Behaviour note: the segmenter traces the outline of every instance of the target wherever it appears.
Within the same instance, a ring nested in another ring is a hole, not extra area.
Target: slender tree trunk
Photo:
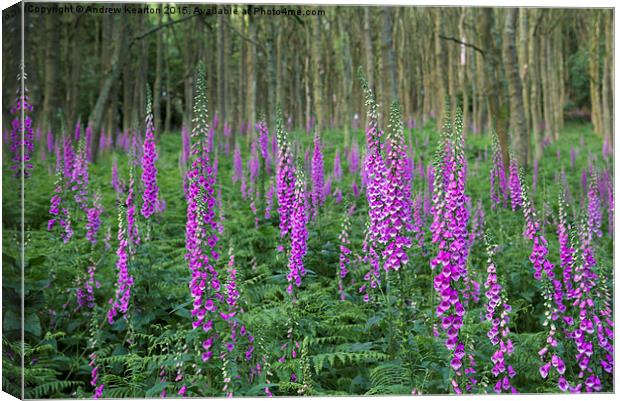
[[[158,30],[156,41],[155,80],[153,86],[153,112],[154,124],[157,135],[161,134],[162,127],[161,106],[162,78],[162,66],[163,50],[162,52],[163,30]],[[161,3],[159,6],[160,11],[158,25],[162,26],[163,6]]]
[[[248,44],[247,67],[247,95],[246,102],[247,100],[246,110],[247,114],[246,118],[249,125],[249,133],[253,132],[253,128],[255,124],[256,112],[256,84],[257,86],[256,77],[256,46],[253,44]],[[251,41],[256,42],[257,21],[250,15],[248,15],[248,33]],[[246,135],[246,144],[249,144],[250,135]]]
[[[381,33],[382,41],[382,52],[384,64],[383,67],[383,72],[387,84],[386,88],[389,95],[389,101],[385,102],[388,108],[392,101],[398,100],[398,93],[396,81],[396,68],[395,53],[393,47],[392,37],[393,33],[393,7],[382,7],[382,17],[383,21]]]
[[[528,49],[527,44],[529,31],[528,28],[528,10],[524,8],[520,8],[518,14],[518,21],[519,21],[517,51],[518,57],[519,72],[522,83],[522,94],[526,126],[527,130],[531,130],[530,99],[529,91],[530,73],[528,61]]]
[[[172,89],[171,80],[172,80],[169,62],[168,59],[168,52],[164,50],[164,63],[166,84],[165,89],[166,96],[165,97],[165,113],[164,132],[171,132],[172,105]]]
[[[604,19],[604,25],[605,51],[602,82],[602,103],[603,127],[602,132],[604,137],[611,144],[613,144],[613,87],[614,83],[613,72],[613,15],[609,10],[605,10]]]
[[[217,102],[219,111],[220,123],[223,125],[227,118],[226,109],[226,92],[225,85],[226,79],[225,56],[225,49],[227,45],[226,41],[224,24],[228,17],[222,14],[218,16],[217,29],[217,75],[218,79],[217,84]]]
[[[127,52],[125,38],[125,18],[115,16],[114,42],[114,49],[111,57],[110,68],[109,72],[104,75],[105,79],[94,107],[88,119],[88,124],[93,131],[94,136],[92,152],[94,160],[97,154],[98,137],[100,132],[105,107],[113,85],[117,83],[119,78],[124,60],[124,56]]]
[[[446,72],[444,67],[447,63],[447,57],[440,35],[442,34],[443,20],[442,10],[438,8],[434,10],[434,24],[435,34],[434,41],[435,45],[434,49],[435,61],[435,79],[435,104],[434,109],[439,126],[443,119],[444,111],[443,109],[446,95],[447,79]]]
[[[82,64],[80,60],[82,56],[82,41],[80,40],[81,28],[80,18],[76,17],[72,39],[69,43],[71,49],[69,58],[71,61],[68,67],[69,73],[69,78],[66,83],[66,104],[67,109],[65,117],[67,121],[73,122],[76,118],[79,92],[78,87],[81,68]]]
[[[466,132],[469,132],[469,100],[467,76],[468,64],[472,62],[468,60],[467,53],[467,48],[462,44],[459,49],[459,60],[458,64],[459,78],[459,85],[461,90],[462,96],[463,121],[465,125]],[[465,6],[461,10],[459,21],[459,33],[460,39],[467,44],[467,36],[465,32],[464,25],[468,10]]]
[[[321,77],[321,71],[322,67],[320,47],[320,21],[319,17],[311,18],[312,35],[310,43],[311,47],[312,69],[312,80],[313,102],[314,100],[313,108],[316,115],[316,127],[319,132],[323,132],[326,124],[323,106],[323,91]]]
[[[531,122],[530,126],[532,130],[534,151],[534,160],[538,160],[542,157],[541,128],[540,90],[540,85],[539,50],[539,38],[535,34],[536,29],[535,20],[536,22],[540,11],[536,9],[529,9],[530,14],[528,30],[528,72],[530,93],[529,98]]]
[[[58,50],[58,38],[59,28],[58,24],[59,18],[55,15],[49,14],[44,16],[46,37],[45,56],[44,92],[43,102],[40,120],[41,124],[42,135],[45,135],[52,126],[52,121],[54,117],[57,94],[57,84]]]
[[[348,148],[350,141],[350,131],[352,119],[352,106],[351,101],[353,80],[353,69],[351,52],[350,48],[349,35],[347,31],[343,26],[343,22],[340,17],[338,20],[340,35],[342,46],[342,56],[340,60],[342,64],[343,72],[342,87],[343,99],[342,99],[344,110],[343,114],[344,136],[344,146]]]
[[[503,51],[505,69],[508,82],[510,105],[510,116],[512,132],[514,136],[514,142],[520,166],[526,166],[528,161],[529,139],[529,135],[526,124],[523,101],[523,92],[521,80],[519,76],[516,49],[515,31],[518,9],[514,8],[506,9],[506,17],[505,21]]]

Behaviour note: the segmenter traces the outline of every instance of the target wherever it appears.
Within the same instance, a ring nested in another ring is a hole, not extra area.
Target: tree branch
[[[227,22],[225,21],[224,21],[226,26],[228,27],[241,37],[243,39],[253,44],[263,52],[263,54],[267,54],[267,49],[260,43],[252,39],[245,35]]]
[[[136,41],[140,40],[144,38],[149,35],[169,26],[179,23],[198,16],[198,14],[194,14],[182,18],[177,20],[170,20],[166,23],[161,25],[156,26],[148,30],[133,37],[130,42],[130,46]]]
[[[485,56],[485,51],[480,48],[472,44],[464,42],[456,38],[452,37],[448,37],[440,34],[439,38],[446,40],[452,41],[465,46],[473,49],[481,54],[484,59]]]

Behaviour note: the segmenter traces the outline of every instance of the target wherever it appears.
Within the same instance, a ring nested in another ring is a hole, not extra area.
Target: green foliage
[[[308,272],[292,306],[286,293],[287,257],[275,247],[280,243],[277,213],[270,219],[260,218],[257,230],[248,200],[243,200],[231,180],[232,158],[220,153],[218,182],[221,186],[225,217],[221,251],[234,248],[243,313],[238,317],[255,339],[255,361],[262,365],[262,373],[238,384],[234,395],[263,396],[265,386],[275,395],[411,394],[412,389],[424,394],[449,393],[448,354],[440,338],[433,336],[434,312],[433,272],[430,268],[431,249],[411,248],[409,265],[397,274],[390,274],[371,303],[363,302],[357,290],[368,268],[357,259],[361,252],[367,208],[364,197],[347,199],[356,207],[350,222],[351,258],[350,275],[344,280],[346,300],[340,302],[337,285],[340,221],[347,208],[330,197],[314,221],[308,224],[308,252],[304,261]],[[34,176],[26,183],[25,358],[26,398],[92,397],[89,361],[92,322],[95,321],[97,363],[105,397],[156,397],[165,389],[170,396],[176,395],[182,383],[175,380],[179,363],[189,384],[188,396],[222,396],[222,371],[218,361],[203,363],[199,353],[200,334],[191,328],[191,299],[187,285],[191,276],[184,257],[185,205],[182,180],[176,161],[182,142],[178,134],[161,136],[158,182],[168,209],[153,217],[151,240],[143,242],[131,260],[130,269],[136,281],[132,291],[132,308],[128,319],[109,325],[104,317],[116,280],[116,199],[109,186],[112,157],[104,154],[90,169],[91,185],[103,193],[103,231],[112,226],[109,250],[101,239],[94,247],[79,234],[65,246],[56,235],[45,230],[53,181],[46,164],[36,162]],[[495,259],[513,309],[511,336],[516,350],[512,360],[517,374],[512,383],[522,392],[556,391],[554,385],[539,378],[537,352],[546,340],[542,299],[528,259],[532,245],[522,237],[523,217],[507,209],[490,209],[488,174],[491,137],[466,135],[465,152],[469,162],[467,190],[474,204],[482,198],[488,231],[499,246]],[[582,196],[579,174],[588,164],[588,152],[599,153],[602,143],[583,125],[568,125],[559,142],[546,148],[541,162],[536,193],[530,194],[533,203],[545,219],[544,230],[550,245],[551,262],[559,263],[555,225],[558,191],[555,173],[564,167],[574,199]],[[19,198],[9,186],[11,179],[5,171],[3,186],[3,301],[4,389],[19,394],[20,328],[17,322],[21,297],[19,258]],[[491,383],[491,347],[486,340],[487,322],[481,322],[482,304],[470,304],[462,333],[474,346],[481,383]],[[75,292],[92,258],[97,264],[96,278],[102,285],[95,290],[97,308],[92,311],[76,310]],[[429,161],[440,139],[432,124],[422,130],[410,130],[416,153]],[[303,356],[282,363],[278,362],[289,321],[302,345]],[[611,237],[597,238],[596,253],[603,276],[611,276],[613,245]],[[483,283],[485,275],[484,247],[475,244],[469,259],[469,270]],[[325,165],[330,166],[341,139],[341,131],[323,132]],[[570,167],[570,145],[579,142],[582,135],[586,138],[573,171]],[[301,132],[290,132],[289,140],[304,149],[313,139]],[[120,178],[126,179],[128,172],[127,155],[117,152]],[[347,194],[353,179],[347,173],[341,183],[333,182]],[[426,182],[416,177],[413,184],[414,194],[426,186]],[[246,377],[248,367],[241,362],[235,368]],[[532,182],[531,170],[525,169],[525,180]],[[289,379],[292,371],[300,378],[295,383]],[[353,139],[363,144],[363,131]],[[430,233],[426,233],[425,243],[431,248]],[[558,148],[563,156],[559,163],[555,156]],[[483,393],[488,389],[482,384],[477,391]],[[227,261],[219,260],[220,271]],[[614,288],[610,278],[606,288]],[[247,143],[241,149],[248,155]]]

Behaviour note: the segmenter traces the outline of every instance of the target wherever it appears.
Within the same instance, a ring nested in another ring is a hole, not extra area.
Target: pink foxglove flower
[[[312,166],[311,170],[312,174],[312,219],[315,219],[318,214],[319,207],[325,202],[324,189],[324,163],[321,143],[319,134],[317,130],[314,137],[314,145],[312,157]]]
[[[21,85],[17,92],[17,97],[15,105],[11,107],[10,112],[15,116],[11,123],[10,144],[10,148],[12,155],[10,170],[15,171],[15,177],[21,177],[23,172],[24,179],[30,177],[32,168],[32,157],[34,150],[34,139],[32,123],[32,119],[29,114],[33,112],[33,107],[30,103],[27,87],[24,86],[24,92],[21,94]],[[21,82],[22,74],[25,81],[25,73],[22,71],[19,78]]]
[[[145,138],[143,144],[142,161],[141,159],[142,169],[142,180],[143,192],[141,212],[145,219],[149,219],[154,214],[159,201],[159,190],[157,182],[157,168],[155,164],[158,158],[155,140],[153,119],[150,96],[147,105],[146,128]]]
[[[278,204],[278,212],[280,220],[279,229],[280,227],[280,237],[285,238],[289,233],[291,229],[293,208],[295,185],[295,170],[293,164],[293,157],[291,148],[286,131],[283,130],[282,113],[278,108],[276,122],[276,129],[278,145],[278,151],[276,175],[276,189]]]
[[[295,175],[295,187],[291,219],[291,247],[288,264],[289,272],[287,275],[288,284],[287,291],[290,295],[293,291],[293,284],[298,287],[301,286],[302,278],[306,273],[303,260],[307,250],[307,242],[308,234],[306,226],[308,215],[306,211],[305,182],[305,176],[301,168],[297,168]]]
[[[107,314],[108,324],[114,324],[116,317],[120,314],[124,316],[128,310],[131,295],[131,291],[134,281],[129,271],[129,257],[127,235],[125,223],[125,207],[120,206],[118,216],[118,236],[119,244],[117,250],[117,257],[116,266],[118,274],[117,278],[115,294],[113,298],[109,300],[110,308]]]

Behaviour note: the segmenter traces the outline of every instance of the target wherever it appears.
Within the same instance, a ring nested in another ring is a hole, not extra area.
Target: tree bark
[[[163,34],[163,30],[158,30],[156,41],[155,80],[153,86],[153,114],[155,131],[159,136],[162,132],[161,102],[162,82],[162,64],[163,52],[162,48]],[[162,27],[163,5],[160,3],[159,8],[160,12],[159,16],[158,25]]]
[[[320,46],[320,20],[318,16],[311,18],[311,23],[312,33],[310,41],[312,64],[312,80],[313,102],[313,107],[316,117],[316,128],[319,132],[323,131],[326,125],[323,107],[323,92],[321,76],[321,67],[322,69]]]
[[[529,135],[526,124],[523,101],[523,92],[522,85],[518,70],[518,60],[517,62],[515,31],[518,9],[514,8],[506,9],[506,16],[504,30],[503,55],[507,81],[508,81],[510,105],[510,115],[511,127],[514,138],[514,144],[520,166],[526,167],[528,162],[529,140]]]
[[[58,38],[59,28],[58,23],[59,19],[57,15],[49,14],[44,16],[45,22],[46,39],[45,52],[44,92],[42,110],[40,116],[42,135],[46,135],[53,125],[52,121],[54,117],[57,95],[57,84],[58,50]]]
[[[108,73],[104,75],[106,77],[101,88],[98,98],[88,120],[88,124],[93,131],[95,138],[92,143],[92,151],[93,159],[96,159],[99,133],[102,125],[102,121],[105,107],[113,85],[117,83],[119,78],[124,60],[124,55],[127,53],[125,37],[125,18],[114,16],[115,23],[114,47],[111,58],[110,69]]]
[[[384,64],[383,69],[385,78],[387,83],[386,88],[390,97],[386,104],[390,104],[394,101],[398,100],[398,93],[396,81],[396,64],[392,38],[393,32],[393,7],[382,7],[382,17],[383,21],[381,34],[382,40],[382,52]]]

